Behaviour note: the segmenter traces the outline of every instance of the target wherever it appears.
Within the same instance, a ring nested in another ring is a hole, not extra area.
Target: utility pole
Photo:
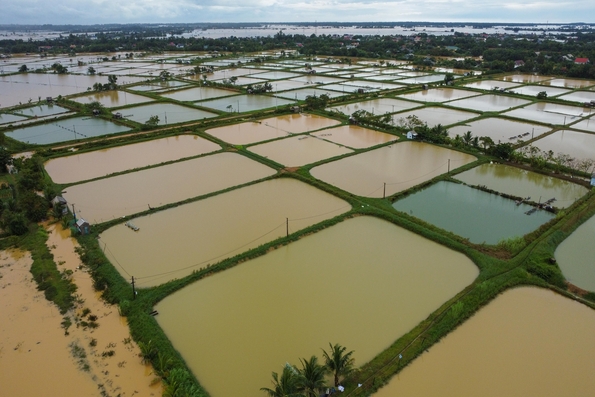
[[[286,237],[288,236],[289,232],[288,222],[288,218],[286,218]]]
[[[135,287],[135,283],[134,276],[131,276],[131,282],[133,294],[133,300],[135,299],[136,295]]]
[[[74,203],[72,203],[72,210],[75,222],[76,222],[76,214],[75,210]]]
[[[448,159],[448,170],[447,172],[449,175],[450,171],[450,159]]]
[[[383,200],[386,196],[386,182],[384,182],[383,195]]]

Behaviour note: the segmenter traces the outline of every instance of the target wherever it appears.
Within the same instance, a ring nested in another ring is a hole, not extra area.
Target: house
[[[525,62],[522,60],[516,60],[514,64],[514,68],[518,68],[521,67],[525,65]]]
[[[418,135],[417,133],[412,130],[408,132],[407,131],[406,137],[411,140],[413,139],[417,139]]]
[[[90,232],[90,224],[82,218],[81,218],[76,221],[76,227],[79,232],[84,235],[89,234]]]
[[[57,196],[53,199],[52,198],[51,203],[54,208],[57,206],[63,206],[62,211],[62,215],[66,215],[68,213],[68,209],[67,202],[62,196]]]
[[[577,64],[581,65],[588,64],[590,62],[588,58],[575,58],[574,63]]]

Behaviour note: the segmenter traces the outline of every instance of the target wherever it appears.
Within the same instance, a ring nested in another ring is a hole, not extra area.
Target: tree
[[[7,167],[12,164],[13,160],[11,155],[4,147],[0,147],[0,173],[4,173],[7,171]]]
[[[446,73],[444,79],[444,83],[448,85],[449,84],[453,84],[450,82],[454,82],[454,75],[451,73]]]
[[[318,363],[318,358],[314,355],[308,360],[304,359],[300,359],[302,366],[302,368],[299,373],[299,378],[298,382],[300,391],[307,397],[318,397],[323,389],[326,388],[325,376],[328,371],[326,367]]]
[[[117,76],[113,75],[109,75],[108,78],[108,82],[110,89],[114,89],[118,88],[117,81]]]
[[[96,73],[96,71],[94,67],[90,66],[88,68],[88,74],[91,75],[95,75]]]
[[[146,126],[152,128],[157,126],[160,120],[158,116],[154,115],[155,116],[151,116],[145,123]]]
[[[26,64],[22,64],[24,65],[20,66],[18,71],[23,73],[28,71],[29,70]]]
[[[537,94],[537,99],[546,99],[548,95],[546,91],[542,91]]]
[[[323,350],[323,355],[325,359],[325,364],[329,371],[334,374],[334,386],[338,388],[340,380],[351,373],[354,368],[354,360],[352,357],[353,351],[346,352],[346,348],[338,344],[332,345],[329,342],[330,349],[330,355],[327,351]]]
[[[493,140],[490,137],[486,136],[482,136],[484,137],[480,137],[479,140],[482,144],[483,146],[484,152],[488,150],[495,144]]]
[[[303,397],[299,392],[298,386],[299,378],[299,371],[294,367],[288,364],[284,366],[280,379],[278,373],[272,371],[273,385],[273,389],[267,388],[262,388],[259,390],[265,391],[269,397]]]

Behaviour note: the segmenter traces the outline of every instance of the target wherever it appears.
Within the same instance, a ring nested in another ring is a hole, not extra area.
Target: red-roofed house
[[[574,63],[577,64],[586,64],[590,62],[588,58],[575,58]]]

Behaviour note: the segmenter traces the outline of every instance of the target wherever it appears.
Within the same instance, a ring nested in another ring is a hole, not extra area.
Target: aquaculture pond
[[[595,263],[593,259],[595,256],[595,244],[593,244],[593,236],[595,236],[595,217],[591,217],[560,244],[555,252],[555,257],[559,266],[567,280],[580,288],[591,291],[595,291]]]
[[[207,156],[111,177],[68,187],[63,196],[70,203],[75,203],[77,216],[84,218],[92,224],[126,216],[153,208],[221,190],[263,178],[275,174],[274,170],[239,154],[231,153],[220,153]]]
[[[476,92],[450,88],[432,88],[434,89],[429,89],[417,91],[413,93],[399,95],[400,98],[419,101],[424,102],[442,102],[474,96],[480,95],[481,94]]]
[[[508,396],[513,397],[539,396],[550,397],[591,395],[595,389],[595,379],[592,375],[594,366],[595,340],[593,333],[595,326],[595,311],[586,306],[548,290],[531,287],[523,287],[506,291],[438,343],[420,356],[376,393],[374,397],[426,396],[431,397],[483,396],[490,397]]]
[[[195,88],[184,89],[166,93],[160,95],[166,98],[173,99],[179,101],[197,101],[201,100],[227,96],[238,94],[236,91],[227,90],[218,88],[208,87],[193,87]]]
[[[311,133],[310,135],[341,145],[356,149],[362,149],[388,142],[398,140],[400,137],[389,134],[354,125],[343,125],[341,126],[327,129]]]
[[[356,366],[364,364],[417,324],[476,278],[479,271],[467,257],[385,221],[370,217],[356,217],[331,227],[190,285],[161,301],[155,308],[160,314],[155,318],[200,382],[213,397],[236,396],[258,397],[263,395],[260,387],[271,387],[271,371],[280,372],[285,363],[299,364],[299,358],[321,355],[321,348],[328,348],[329,342],[340,344],[355,352]]]
[[[51,103],[49,104],[40,104],[26,108],[18,109],[12,111],[12,113],[25,116],[34,117],[32,118],[51,116],[66,113],[71,111],[65,108]]]
[[[519,118],[537,122],[558,125],[566,125],[577,121],[582,117],[589,115],[589,110],[582,107],[578,107],[553,103],[539,102],[525,107],[506,112],[503,115],[511,117]]]
[[[324,140],[315,136],[306,135],[281,139],[266,143],[251,146],[247,149],[259,155],[270,159],[280,164],[290,167],[301,166],[317,162],[329,158],[351,153],[351,149]]]
[[[525,141],[545,133],[551,130],[552,128],[538,124],[533,124],[510,120],[502,118],[497,118],[491,117],[455,126],[448,129],[449,136],[453,138],[457,135],[463,136],[467,131],[471,131],[473,136],[482,137],[486,136],[492,139],[495,144],[500,143],[516,143],[520,139]]]
[[[87,104],[93,102],[99,102],[105,107],[110,108],[115,107],[119,107],[153,101],[153,99],[145,96],[129,93],[125,91],[112,90],[108,91],[93,93],[71,99],[74,101],[83,104]]]
[[[344,201],[302,182],[289,178],[278,178],[238,189],[205,199],[135,219],[131,222],[140,229],[136,232],[122,224],[111,228],[101,234],[101,242],[108,247],[107,254],[110,259],[117,259],[118,263],[137,279],[140,287],[157,285],[189,274],[194,271],[238,254],[316,223],[348,211],[352,207]]]
[[[219,150],[220,146],[203,138],[192,135],[182,135],[148,141],[62,157],[49,160],[44,165],[53,182],[62,184],[73,183],[105,176],[115,173],[181,159]]]
[[[517,204],[512,200],[463,185],[450,182],[441,181],[429,187],[397,201],[392,205],[395,209],[468,239],[473,243],[497,244],[501,240],[522,236],[534,230],[554,217],[554,215],[544,210],[539,210],[526,214],[535,207],[525,204]]]
[[[235,96],[211,100],[199,102],[195,103],[202,107],[210,108],[225,112],[235,113],[246,112],[282,106],[294,103],[295,101],[263,95],[238,95]]]
[[[330,98],[334,98],[338,97],[343,96],[343,93],[335,91],[331,91],[323,89],[319,87],[316,88],[310,87],[304,88],[288,91],[283,92],[276,94],[278,97],[287,98],[296,101],[301,101],[305,100],[309,96],[317,96],[326,95]]]
[[[595,132],[595,120],[594,116],[589,118],[585,119],[571,125],[571,128],[576,129],[592,132]]]
[[[556,154],[562,153],[579,160],[594,160],[595,134],[588,133],[569,130],[559,130],[540,139],[534,142],[533,145],[546,152],[550,150]]]
[[[16,129],[5,133],[5,135],[21,142],[42,145],[82,139],[125,132],[131,130],[127,127],[100,118],[88,117],[75,117],[66,119],[48,121],[43,124]]]
[[[481,80],[473,83],[465,84],[464,87],[485,90],[493,90],[506,89],[519,86],[519,83],[515,83],[502,81],[492,80]]]
[[[451,170],[475,161],[475,157],[464,153],[420,142],[406,141],[352,156],[315,167],[310,171],[313,176],[330,184],[357,195],[369,197],[379,197],[388,196],[410,188],[449,171],[449,162]]]
[[[532,201],[542,203],[552,199],[551,205],[560,208],[567,208],[589,191],[586,187],[558,178],[502,164],[483,164],[472,169],[456,175],[455,178],[464,182],[469,185],[482,185],[492,190],[519,197],[528,198]]]
[[[328,110],[340,112],[347,115],[352,115],[355,111],[364,110],[372,114],[381,115],[387,113],[392,113],[410,109],[421,106],[419,103],[412,102],[393,98],[379,98],[370,100],[342,105],[329,108]]]
[[[423,122],[427,123],[431,127],[439,124],[445,126],[457,123],[477,117],[480,114],[458,110],[439,107],[426,107],[419,109],[406,111],[406,112],[395,114],[393,117],[393,124],[400,125],[402,120],[406,120],[407,116],[416,116]]]
[[[204,119],[218,116],[217,114],[197,109],[170,103],[153,103],[155,104],[143,105],[124,109],[121,111],[124,118],[143,124],[147,122],[152,116],[157,116],[159,119],[159,125],[165,125]]]
[[[490,94],[478,96],[469,98],[465,98],[449,102],[448,105],[450,106],[486,112],[498,112],[530,103],[528,100],[519,99],[514,97]]]
[[[226,142],[234,144],[247,144],[279,138],[294,134],[298,134],[338,125],[340,121],[320,116],[303,113],[279,116],[271,118],[225,126],[207,130],[206,133],[211,135]]]

